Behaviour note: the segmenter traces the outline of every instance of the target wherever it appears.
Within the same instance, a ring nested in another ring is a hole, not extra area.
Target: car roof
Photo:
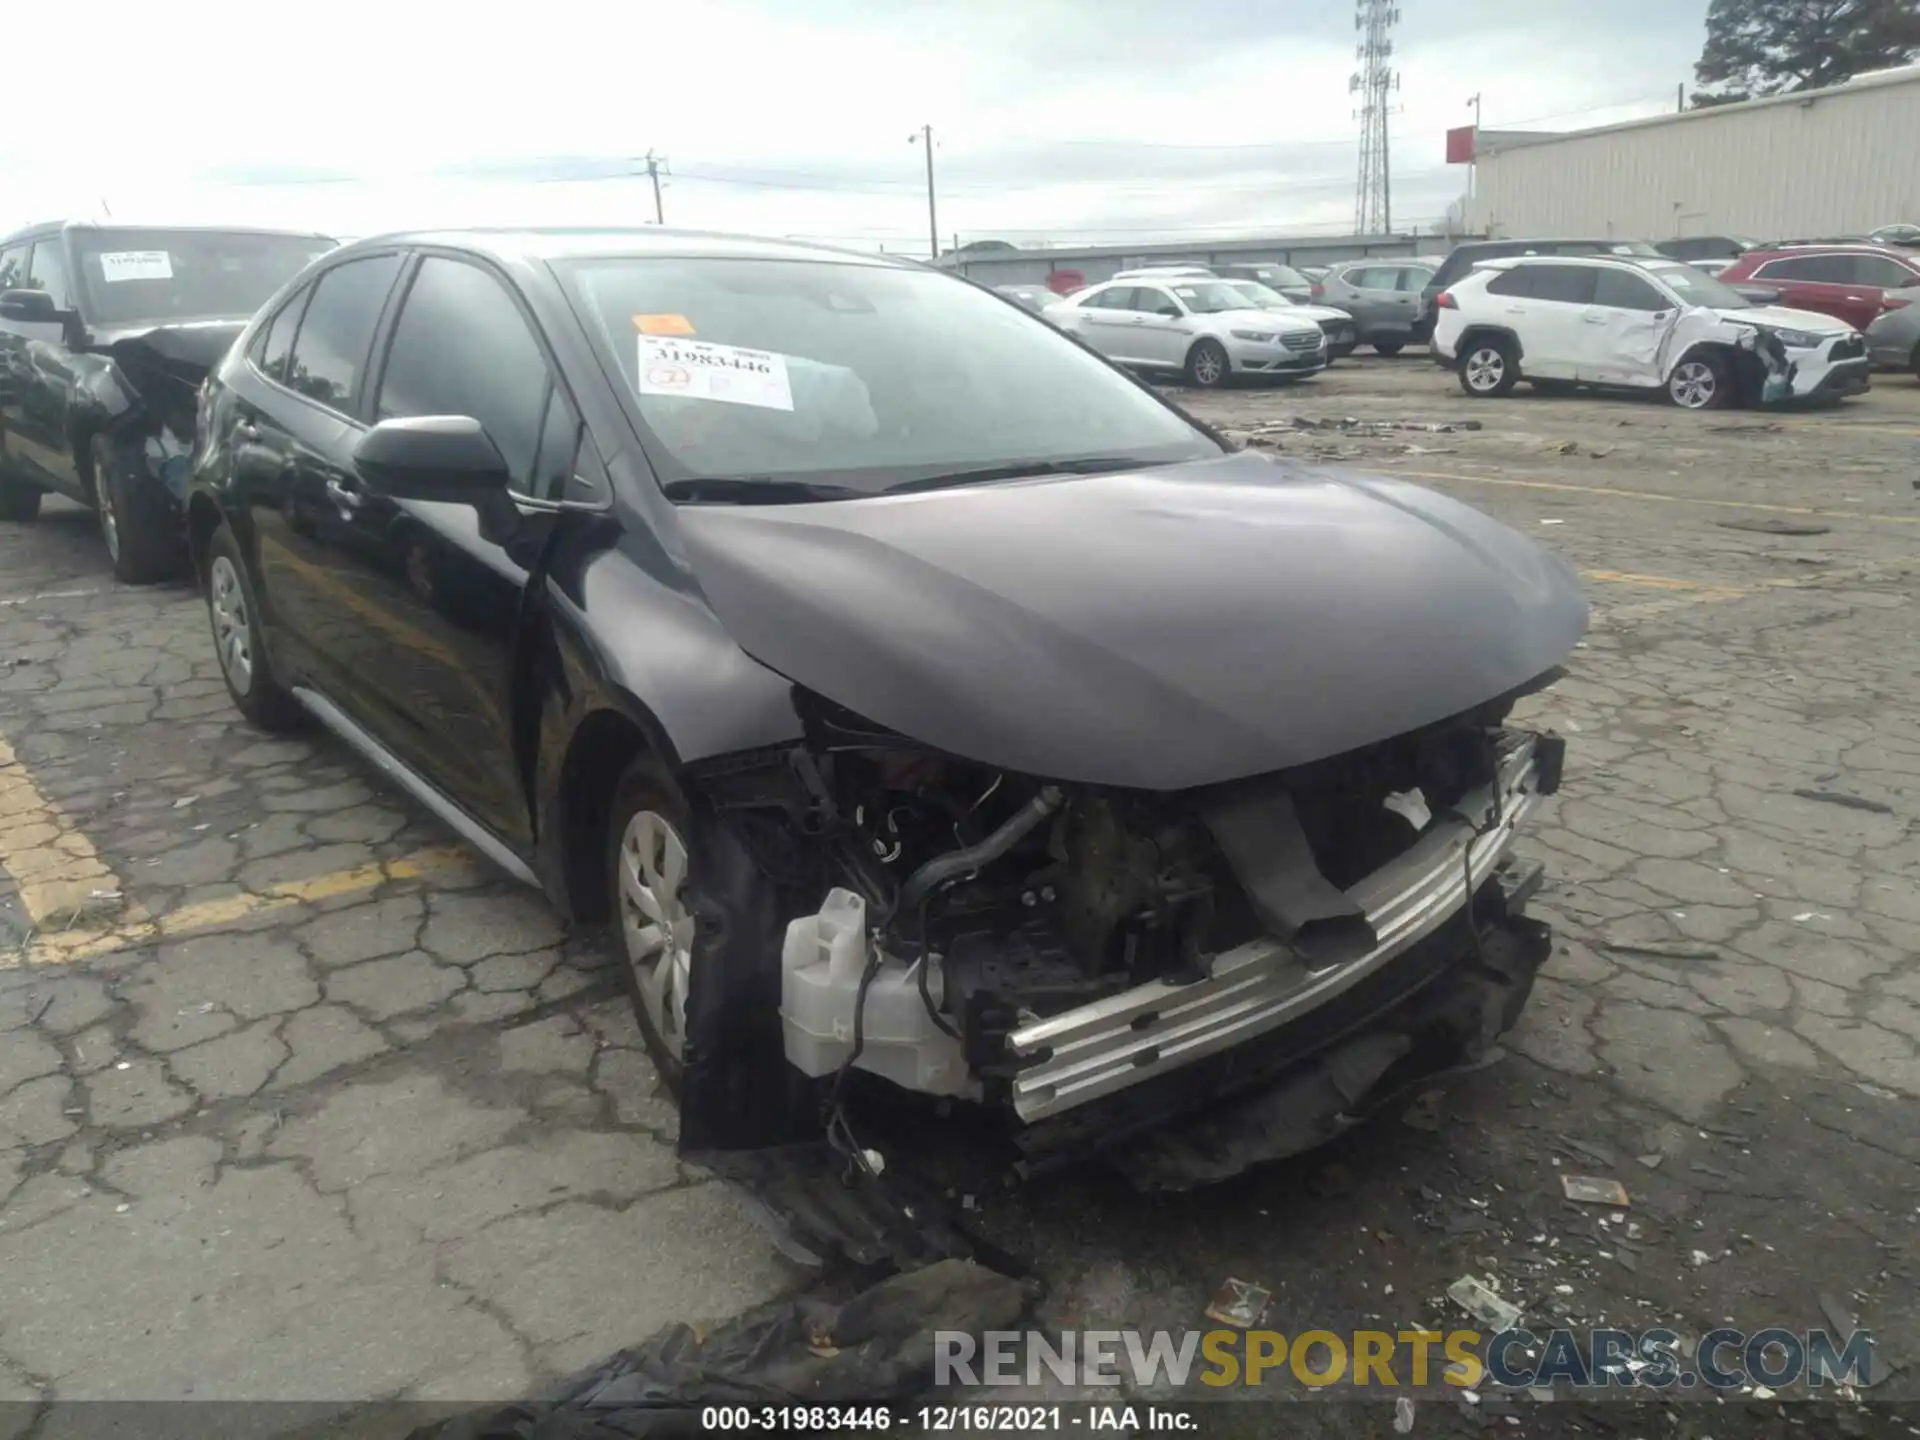
[[[352,248],[360,250],[395,246],[443,247],[473,251],[504,263],[652,255],[679,258],[739,258],[777,260],[814,260],[892,268],[926,268],[922,263],[901,257],[848,250],[805,242],[708,231],[650,226],[624,227],[474,227],[393,232],[361,238]]]
[[[1904,260],[1912,258],[1910,252],[1901,247],[1875,243],[1850,241],[1812,242],[1782,242],[1746,252],[1740,259],[1832,253],[1878,255]]]
[[[128,221],[45,220],[24,226],[0,239],[0,245],[56,232],[143,233],[280,236],[319,240],[337,245],[335,237],[316,231],[243,225],[195,225],[166,223],[146,224]]]
[[[1474,270],[1502,270],[1539,264],[1615,266],[1638,269],[1692,268],[1688,263],[1668,256],[1638,256],[1579,254],[1550,255],[1524,255],[1492,257],[1475,263]]]

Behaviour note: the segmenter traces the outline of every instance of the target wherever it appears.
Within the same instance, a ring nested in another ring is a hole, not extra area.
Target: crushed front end
[[[850,1071],[881,1077],[904,1091],[974,1103],[1003,1118],[1023,1170],[1121,1152],[1139,1184],[1161,1188],[1204,1182],[1321,1142],[1414,1083],[1481,1059],[1517,1017],[1548,939],[1522,908],[1540,873],[1512,855],[1514,839],[1536,801],[1559,784],[1563,741],[1506,725],[1512,694],[1442,723],[1296,769],[1179,792],[1153,793],[1017,776],[929,750],[823,701],[809,703],[807,746],[771,763],[780,780],[739,768],[713,778],[716,803],[759,837],[751,845],[817,861],[815,906],[787,921],[780,950],[780,1030],[785,1059],[829,1105]],[[765,808],[783,790],[791,797],[783,818]]]

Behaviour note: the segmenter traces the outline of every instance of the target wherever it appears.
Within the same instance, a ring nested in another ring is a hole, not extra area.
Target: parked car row
[[[860,1168],[846,1100],[866,1085],[973,1107],[1032,1165],[1130,1145],[1178,1115],[1249,1126],[1220,1175],[1341,1132],[1443,1068],[1473,1063],[1515,1022],[1551,942],[1524,904],[1541,877],[1511,847],[1536,799],[1556,788],[1563,741],[1507,722],[1518,698],[1552,684],[1587,617],[1570,567],[1510,529],[1442,495],[1390,478],[1364,483],[1231,448],[1150,387],[1001,297],[921,265],[797,244],[659,230],[431,233],[368,238],[313,259],[272,288],[199,386],[183,510],[221,670],[235,705],[261,728],[318,721],[567,916],[611,923],[643,1037],[681,1106],[680,1146],[708,1155],[829,1137]],[[1248,306],[1222,278],[1126,280],[1093,287],[1068,323],[1111,324],[1157,365],[1194,367],[1195,337],[1227,361],[1312,369],[1326,340],[1313,322]],[[70,303],[34,363],[96,357],[105,322],[96,310],[80,344]],[[167,301],[129,308],[183,315],[220,307],[175,297],[158,258],[112,261]],[[105,382],[68,395],[68,415],[92,423]],[[80,303],[117,296],[95,258]],[[142,237],[181,276],[172,238]]]

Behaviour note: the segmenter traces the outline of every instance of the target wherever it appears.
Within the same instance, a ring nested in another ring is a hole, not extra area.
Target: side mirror
[[[402,499],[459,499],[507,489],[510,477],[506,462],[480,422],[468,416],[429,416],[392,419],[375,424],[357,443],[353,452],[356,468],[374,491]]]
[[[1750,284],[1735,284],[1730,287],[1744,298],[1757,305],[1768,305],[1778,302],[1781,297],[1781,291],[1767,286]]]
[[[1158,309],[1153,313],[1164,318],[1178,319],[1182,317],[1182,313],[1178,308],[1169,306]]]
[[[66,313],[57,307],[51,294],[43,290],[29,289],[10,289],[0,293],[0,318],[26,323],[57,324],[64,320]]]

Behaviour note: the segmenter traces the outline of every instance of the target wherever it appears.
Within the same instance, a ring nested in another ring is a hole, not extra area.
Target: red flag
[[[1471,164],[1476,158],[1477,127],[1470,125],[1447,130],[1446,136],[1446,164]]]

